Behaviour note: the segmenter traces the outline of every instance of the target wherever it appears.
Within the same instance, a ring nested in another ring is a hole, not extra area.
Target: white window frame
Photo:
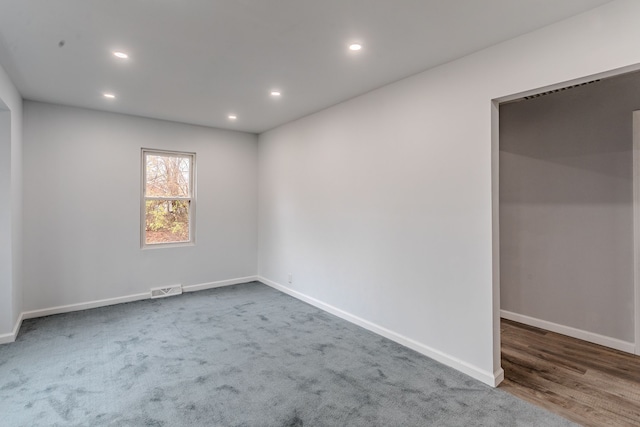
[[[173,247],[182,246],[191,246],[195,245],[195,221],[196,199],[196,153],[155,149],[141,148],[141,168],[140,227],[141,249]],[[154,243],[146,243],[146,200],[185,200],[189,201],[189,241]],[[186,197],[149,197],[145,194],[146,186],[146,161],[147,155],[186,157],[190,158],[189,179],[189,186],[190,194]]]

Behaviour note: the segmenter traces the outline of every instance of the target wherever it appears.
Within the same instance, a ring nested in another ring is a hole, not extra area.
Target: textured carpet
[[[408,349],[256,282],[157,300],[148,300],[24,321],[16,343],[0,346],[0,426],[468,426],[472,425],[537,426],[571,425],[568,421],[475,380]]]

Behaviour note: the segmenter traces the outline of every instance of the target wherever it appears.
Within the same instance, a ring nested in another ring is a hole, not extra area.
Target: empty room
[[[502,120],[506,110],[566,87],[587,88],[640,70],[640,2],[633,0],[315,0],[162,0],[147,2],[84,0],[9,0],[0,2],[0,194],[5,202],[0,205],[0,426],[356,426],[501,425],[506,426],[639,425],[640,415],[616,401],[623,418],[594,415],[592,395],[575,385],[587,402],[561,408],[550,388],[535,388],[531,400],[514,390],[501,354],[501,316],[523,323],[549,312],[531,310],[539,300],[521,271],[540,259],[518,258],[500,230],[517,231],[512,217],[501,217],[512,193],[501,172],[504,147],[525,144],[517,137],[503,140]],[[634,361],[640,351],[640,296],[636,284],[637,250],[628,234],[639,235],[634,220],[631,163],[607,163],[607,174],[628,179],[610,198],[627,202],[627,214],[599,220],[628,238],[624,251],[602,253],[610,263],[587,262],[577,277],[563,278],[568,283],[623,278],[632,285],[619,293],[598,288],[593,300],[608,298],[625,304],[611,318],[588,307],[584,317],[564,322],[624,343],[623,352]],[[551,336],[533,329],[566,319],[550,317],[546,324],[529,324],[507,335],[528,349]],[[552,301],[560,316],[578,311],[575,299]],[[637,388],[629,387],[632,398],[639,399]]]

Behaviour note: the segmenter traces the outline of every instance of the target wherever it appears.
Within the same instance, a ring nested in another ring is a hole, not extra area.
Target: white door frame
[[[634,262],[634,296],[635,294],[634,313],[635,322],[634,326],[635,348],[635,354],[640,356],[640,110],[633,112],[633,212],[634,234],[634,254],[633,258]]]

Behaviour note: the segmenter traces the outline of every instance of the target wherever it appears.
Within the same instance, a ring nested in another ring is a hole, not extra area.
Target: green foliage
[[[182,200],[148,200],[146,203],[146,221],[147,243],[156,243],[176,241],[189,241],[189,202]]]

